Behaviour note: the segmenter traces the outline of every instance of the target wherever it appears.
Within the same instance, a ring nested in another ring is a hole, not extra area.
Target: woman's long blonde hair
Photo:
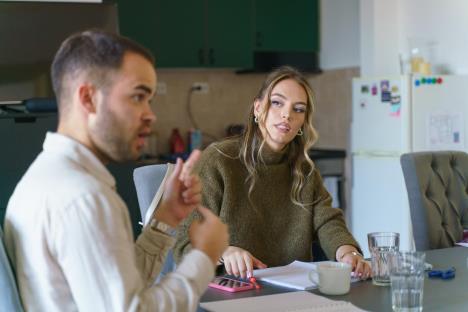
[[[305,183],[306,178],[313,172],[314,165],[308,154],[309,150],[317,140],[318,135],[312,124],[312,120],[315,100],[313,91],[304,76],[297,69],[287,66],[282,66],[269,74],[264,82],[255,99],[249,113],[246,129],[242,135],[240,153],[239,157],[246,167],[248,171],[247,183],[249,183],[249,201],[257,178],[257,168],[259,164],[264,164],[261,153],[266,141],[263,137],[259,125],[264,126],[268,112],[271,103],[270,98],[272,90],[279,82],[287,79],[291,79],[295,81],[304,88],[307,95],[307,105],[303,127],[302,126],[303,135],[297,135],[289,144],[288,160],[293,178],[293,182],[290,194],[290,197],[293,203],[304,208],[312,203],[304,203],[301,197],[301,193]],[[257,116],[257,123],[255,120],[255,101],[263,101],[266,103],[261,111]]]

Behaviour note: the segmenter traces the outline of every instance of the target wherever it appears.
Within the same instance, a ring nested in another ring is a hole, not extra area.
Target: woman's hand
[[[229,246],[225,251],[222,256],[222,261],[224,264],[226,271],[229,275],[233,275],[237,277],[246,278],[253,276],[253,268],[258,268],[262,269],[267,267],[265,264],[256,258],[249,252],[241,248],[233,246]]]
[[[372,276],[372,271],[370,263],[364,259],[361,255],[354,255],[350,253],[345,255],[340,260],[340,262],[347,263],[351,264],[353,272],[354,272],[354,276],[358,277],[363,280],[367,279]]]
[[[354,246],[348,245],[343,245],[338,248],[337,253],[337,260],[340,262],[347,263],[351,265],[355,276],[361,279],[367,279],[372,276],[372,271],[370,263],[364,259],[362,255],[358,252]]]

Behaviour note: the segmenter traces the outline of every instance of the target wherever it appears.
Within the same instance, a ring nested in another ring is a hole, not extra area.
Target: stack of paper
[[[292,292],[280,294],[253,297],[238,299],[201,303],[200,306],[208,311],[215,312],[283,312],[287,311],[302,312],[363,312],[364,310],[360,309],[349,302],[343,301],[336,301],[304,291]]]
[[[275,267],[264,269],[254,270],[254,276],[259,280],[280,286],[301,290],[309,290],[319,287],[309,280],[309,272],[313,269],[315,269],[318,262],[307,262],[295,261],[290,264],[285,266]],[[360,279],[352,277],[352,282],[358,281]]]

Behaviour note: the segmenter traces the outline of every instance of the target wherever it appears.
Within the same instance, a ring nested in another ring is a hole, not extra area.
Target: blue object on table
[[[447,279],[451,279],[455,277],[455,273],[456,269],[453,267],[452,267],[447,270],[432,270],[428,272],[428,277],[431,278],[440,278],[445,280]]]

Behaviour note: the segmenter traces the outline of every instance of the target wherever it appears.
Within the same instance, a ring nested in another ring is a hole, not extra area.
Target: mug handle
[[[312,269],[312,270],[308,272],[308,276],[310,281],[311,281],[317,286],[319,286],[319,275],[317,271],[317,269]]]

